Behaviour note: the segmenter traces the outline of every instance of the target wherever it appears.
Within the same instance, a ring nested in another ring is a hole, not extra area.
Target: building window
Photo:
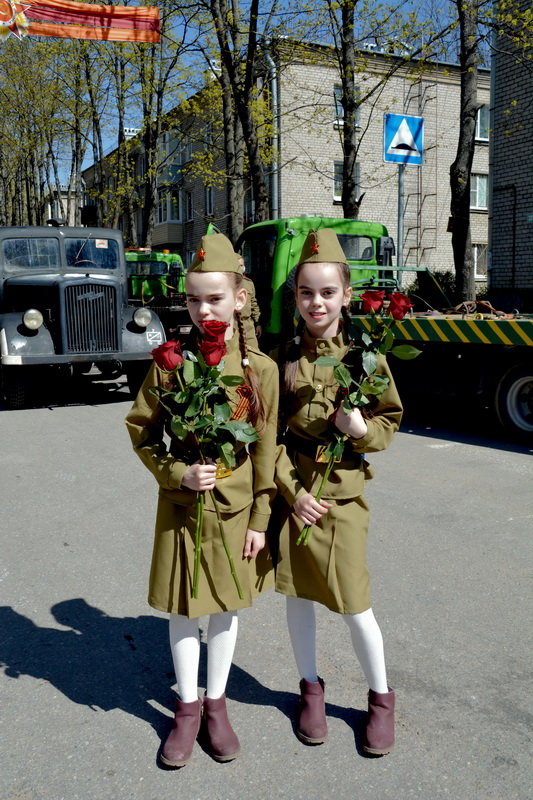
[[[487,210],[488,208],[487,200],[488,176],[480,174],[472,174],[471,177],[470,200],[470,208],[474,210]]]
[[[334,164],[333,192],[333,202],[341,202],[342,198],[343,182],[343,161],[335,161]]]
[[[343,89],[341,84],[335,84],[333,92],[334,106],[334,124],[336,127],[340,127],[344,125],[344,111],[342,101],[343,93]]]
[[[181,192],[176,189],[172,189],[167,195],[169,206],[169,220],[174,222],[178,222],[182,220],[181,209]]]
[[[205,216],[213,216],[214,212],[214,194],[212,186],[205,186]]]
[[[476,243],[472,245],[475,270],[475,278],[482,280],[487,279],[488,244],[487,243]]]
[[[187,191],[185,197],[185,205],[186,221],[192,221],[194,216],[193,205],[193,195],[192,191]]]
[[[166,222],[168,214],[167,211],[167,195],[166,191],[159,190],[158,194],[157,213],[157,220],[159,224]]]
[[[479,108],[477,113],[475,137],[477,141],[489,142],[489,105],[484,105]]]

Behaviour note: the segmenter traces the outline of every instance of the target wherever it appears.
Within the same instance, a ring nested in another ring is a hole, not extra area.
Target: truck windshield
[[[348,261],[370,261],[374,259],[374,249],[372,239],[367,236],[344,234],[338,234],[339,241]]]
[[[143,260],[131,261],[127,260],[127,271],[129,276],[136,275],[148,276],[151,275],[165,275],[169,269],[169,265],[163,261],[157,260]]]
[[[61,265],[59,243],[56,238],[15,238],[11,239],[4,239],[2,243],[2,260],[7,270],[32,269],[58,269]]]
[[[117,241],[113,239],[99,238],[65,238],[66,258],[67,266],[84,268],[89,267],[94,267],[100,269],[113,270],[119,266],[119,254]]]

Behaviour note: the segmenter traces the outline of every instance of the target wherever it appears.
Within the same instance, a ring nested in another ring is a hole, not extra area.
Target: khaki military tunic
[[[249,345],[255,349],[259,349],[256,333],[256,326],[259,322],[260,316],[260,310],[257,302],[254,283],[250,278],[245,275],[243,277],[243,286],[247,291],[247,300],[241,312],[241,316],[244,326],[246,336],[246,340]]]
[[[361,454],[374,452],[387,448],[400,423],[402,408],[386,359],[380,355],[377,371],[390,377],[390,385],[378,402],[371,419],[366,420],[367,432],[362,438],[349,440],[341,461],[335,465],[321,497],[334,505],[312,528],[308,545],[295,545],[303,524],[290,510],[297,498],[307,492],[316,495],[326,467],[326,463],[317,463],[311,455],[292,450],[289,455],[284,444],[277,449],[276,482],[285,502],[281,511],[281,528],[275,590],[283,594],[314,600],[339,613],[355,615],[371,607],[368,570],[366,564],[366,546],[368,522],[368,507],[364,498],[364,481],[372,477],[372,470]],[[333,367],[314,365],[317,357],[328,355],[341,359],[347,352],[347,340],[342,332],[332,339],[315,339],[304,332],[297,375],[295,406],[287,422],[289,431],[319,446],[330,441],[330,424],[327,420],[334,411],[338,387],[333,375]]]
[[[267,414],[267,426],[260,439],[249,447],[249,455],[228,477],[218,478],[214,492],[224,520],[225,535],[233,557],[245,599],[239,599],[219,532],[215,512],[209,493],[205,495],[201,564],[198,599],[192,598],[192,584],[197,493],[180,485],[189,462],[180,457],[181,442],[172,441],[169,446],[164,433],[166,413],[149,387],[166,384],[167,377],[154,362],[126,419],[126,423],[135,451],[159,483],[159,495],[149,587],[148,603],[155,609],[194,617],[249,606],[257,595],[273,585],[272,563],[268,547],[263,548],[256,559],[243,559],[242,555],[247,529],[266,530],[270,514],[270,504],[276,490],[274,480],[278,390],[276,365],[262,353],[249,349],[250,364],[259,378]],[[226,374],[244,376],[237,334],[227,342],[228,352],[224,358]],[[226,389],[229,403],[234,413],[242,399],[234,387]]]

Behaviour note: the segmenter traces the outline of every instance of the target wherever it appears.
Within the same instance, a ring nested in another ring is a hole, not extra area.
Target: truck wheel
[[[140,362],[125,366],[125,371],[128,388],[133,398],[136,397],[143,383],[148,371],[149,366],[149,362]]]
[[[497,415],[503,427],[524,439],[533,440],[533,366],[519,366],[513,368],[502,377],[497,387],[495,397],[495,404]]]
[[[2,390],[5,400],[6,408],[13,410],[21,409],[26,406],[28,398],[28,384],[27,377],[21,373],[19,368],[16,367],[12,368],[3,368],[1,375]]]

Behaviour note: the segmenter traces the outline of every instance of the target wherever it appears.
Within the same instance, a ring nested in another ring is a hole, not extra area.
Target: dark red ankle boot
[[[160,754],[160,759],[165,766],[181,767],[187,764],[191,757],[194,744],[199,731],[201,714],[201,701],[197,700],[189,703],[184,703],[178,698],[176,702],[176,707],[172,730],[167,738]]]
[[[210,754],[216,761],[223,762],[235,759],[240,753],[240,743],[230,723],[227,713],[225,693],[220,698],[214,699],[204,696],[203,707],[203,720],[206,739]]]
[[[300,689],[301,693],[298,712],[297,737],[306,744],[321,744],[327,739],[327,724],[325,710],[324,690],[325,686],[323,679],[319,678],[315,683],[304,679],[300,680]]]
[[[365,752],[376,755],[382,755],[390,753],[394,746],[394,719],[395,697],[394,691],[389,688],[389,693],[378,693],[369,689],[368,698],[368,717],[363,748]]]

